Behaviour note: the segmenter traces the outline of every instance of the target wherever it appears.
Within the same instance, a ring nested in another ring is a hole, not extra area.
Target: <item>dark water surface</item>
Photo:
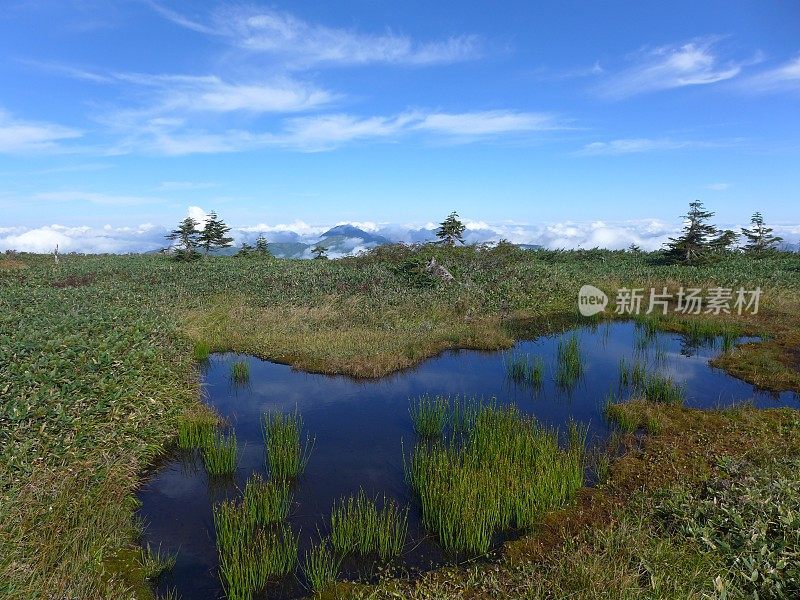
[[[589,444],[605,439],[609,429],[602,416],[603,401],[610,390],[625,397],[625,391],[619,389],[619,359],[647,361],[650,373],[657,370],[685,386],[687,406],[709,408],[750,400],[757,407],[800,406],[796,393],[768,394],[709,366],[707,361],[721,351],[717,344],[694,347],[678,334],[660,333],[648,336],[631,322],[614,322],[516,343],[510,353],[542,356],[545,366],[544,382],[538,392],[525,383],[517,384],[506,377],[506,352],[449,351],[410,370],[375,381],[302,373],[285,366],[242,355],[224,354],[212,356],[202,375],[206,399],[235,429],[239,445],[239,460],[236,476],[225,481],[209,480],[198,457],[179,455],[161,467],[140,491],[140,515],[148,525],[144,543],[178,554],[175,569],[161,578],[159,589],[176,589],[183,600],[225,597],[218,577],[211,505],[224,498],[239,496],[249,475],[257,472],[267,477],[260,418],[265,411],[301,412],[307,432],[317,440],[306,469],[295,487],[291,526],[300,536],[300,558],[319,531],[326,534],[326,523],[333,501],[363,489],[371,496],[384,494],[410,507],[408,544],[401,564],[412,570],[430,568],[445,560],[435,541],[420,528],[419,513],[403,477],[403,446],[408,453],[416,440],[408,408],[422,394],[494,398],[501,404],[513,403],[523,412],[535,416],[540,422],[563,429],[569,418],[589,425]],[[558,342],[574,333],[579,337],[584,373],[572,390],[561,390],[553,380]],[[269,589],[269,597],[292,597],[305,595],[301,583],[293,576]],[[250,365],[250,384],[234,387],[229,376],[232,362],[245,359]],[[346,565],[350,577],[358,576],[357,565]]]

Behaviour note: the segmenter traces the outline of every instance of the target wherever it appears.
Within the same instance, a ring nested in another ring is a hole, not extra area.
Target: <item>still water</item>
[[[422,393],[494,399],[500,404],[513,404],[545,425],[562,428],[571,419],[589,425],[589,445],[601,442],[610,430],[602,415],[603,401],[610,390],[625,398],[626,391],[619,387],[619,360],[647,362],[649,372],[659,371],[685,387],[687,407],[712,408],[750,400],[756,407],[800,406],[794,393],[768,394],[709,366],[708,361],[720,352],[719,344],[692,345],[680,335],[660,332],[649,336],[632,322],[613,322],[519,342],[508,352],[449,351],[410,370],[375,381],[297,372],[290,367],[236,354],[214,354],[202,370],[204,400],[233,426],[240,446],[236,476],[225,480],[209,479],[198,456],[178,453],[159,468],[140,491],[140,515],[147,524],[144,542],[165,552],[177,552],[177,566],[158,581],[160,590],[175,589],[183,600],[225,597],[218,574],[211,505],[225,498],[237,497],[251,473],[260,473],[267,478],[260,418],[265,411],[299,412],[315,444],[305,472],[293,488],[294,500],[290,522],[294,532],[300,536],[300,554],[323,533],[334,501],[363,489],[368,495],[394,498],[410,508],[408,547],[398,568],[408,571],[430,568],[447,560],[435,542],[421,527],[419,513],[404,479],[403,456],[416,441],[408,408]],[[584,374],[570,390],[557,385],[554,379],[558,342],[574,334],[579,340]],[[506,372],[507,353],[542,357],[546,371],[540,388],[510,380]],[[269,597],[297,597],[307,594],[299,578],[292,576],[268,589]],[[246,385],[233,385],[230,374],[233,361],[247,360],[251,377]],[[369,578],[369,565],[345,564],[345,576]]]

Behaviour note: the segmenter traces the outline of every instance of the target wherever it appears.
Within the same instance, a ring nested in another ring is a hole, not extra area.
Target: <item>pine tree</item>
[[[232,244],[233,238],[226,236],[231,229],[218,216],[213,210],[208,216],[206,223],[198,238],[200,247],[204,248],[206,255],[210,250],[218,248],[229,248]]]
[[[252,255],[254,251],[253,247],[245,242],[244,241],[235,256],[238,257],[248,257]]]
[[[719,233],[717,237],[710,241],[710,245],[713,250],[719,252],[726,252],[734,250],[740,236],[732,230],[727,229]]]
[[[773,229],[766,226],[760,212],[755,212],[751,218],[751,229],[741,228],[742,235],[748,240],[743,249],[747,252],[762,253],[767,251],[774,250],[776,245],[783,240],[781,237],[771,235]]]
[[[268,245],[267,239],[261,234],[256,241],[255,249],[256,253],[263,255],[271,255]]]
[[[197,228],[198,223],[192,217],[187,217],[179,223],[178,227],[165,237],[178,244],[175,253],[176,260],[190,260],[196,258],[198,255],[196,251],[200,233]]]
[[[686,221],[681,235],[676,238],[670,238],[667,245],[666,256],[673,260],[687,264],[692,264],[704,258],[712,248],[712,241],[719,238],[720,232],[716,227],[708,222],[714,213],[706,210],[698,199],[689,204],[689,212],[683,217]]]
[[[327,250],[324,246],[320,245],[316,245],[311,249],[311,253],[314,255],[314,259],[327,259]]]
[[[454,246],[456,242],[464,243],[463,234],[466,228],[459,218],[457,212],[453,211],[440,225],[436,232],[436,236],[440,239],[438,243],[449,246]]]

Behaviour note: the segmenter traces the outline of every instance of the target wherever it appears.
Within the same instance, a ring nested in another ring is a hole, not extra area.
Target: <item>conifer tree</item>
[[[440,225],[436,232],[436,236],[440,239],[438,243],[449,246],[454,246],[456,242],[464,243],[463,234],[465,230],[465,226],[459,219],[457,212],[453,211]]]
[[[213,210],[208,216],[205,226],[198,236],[199,245],[204,249],[207,255],[210,250],[220,248],[229,248],[232,244],[233,238],[226,236],[231,229],[218,216]]]
[[[327,249],[323,246],[318,244],[311,249],[311,253],[314,255],[314,259],[328,259],[327,253]]]
[[[762,253],[767,251],[774,250],[776,245],[782,241],[781,237],[771,235],[773,229],[766,226],[763,218],[760,212],[755,212],[751,218],[751,228],[742,228],[742,234],[747,241],[744,247],[745,252]]]
[[[177,243],[177,247],[175,251],[175,260],[190,260],[195,258],[199,255],[196,251],[200,233],[197,228],[198,223],[192,217],[187,217],[179,223],[178,227],[167,235],[166,238]]]
[[[262,234],[257,238],[255,248],[256,253],[263,255],[270,255],[270,251],[268,245],[267,239]]]
[[[683,217],[686,221],[681,235],[676,238],[670,238],[666,250],[666,256],[672,260],[686,264],[693,264],[704,258],[713,247],[712,241],[719,238],[720,234],[719,230],[709,222],[714,213],[706,210],[698,199],[689,204],[689,212]]]

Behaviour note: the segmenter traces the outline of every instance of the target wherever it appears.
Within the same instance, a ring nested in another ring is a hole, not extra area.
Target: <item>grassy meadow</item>
[[[49,256],[28,255],[0,258],[0,598],[151,599],[152,560],[136,544],[141,529],[134,518],[136,488],[152,466],[170,447],[199,448],[218,474],[229,473],[236,460],[229,441],[200,402],[196,364],[214,351],[240,351],[314,372],[376,377],[410,366],[447,348],[504,349],[518,337],[562,329],[577,321],[576,291],[587,282],[607,291],[612,302],[618,287],[761,287],[759,314],[655,318],[651,326],[703,337],[733,331],[763,337],[762,341],[728,349],[714,364],[747,381],[773,390],[800,389],[800,256],[776,253],[759,258],[733,254],[701,266],[668,265],[659,254],[601,251],[524,251],[502,244],[493,249],[384,247],[362,257],[337,260],[287,261],[258,258],[212,257],[180,264],[164,256],[62,256],[57,266]],[[798,580],[797,500],[800,417],[790,410],[690,411],[679,406],[680,391],[654,379],[642,382],[643,402],[609,403],[609,412],[625,423],[609,452],[613,459],[600,486],[579,491],[573,505],[546,518],[540,532],[509,544],[498,562],[441,569],[415,580],[393,579],[371,586],[325,585],[326,594],[345,597],[703,598],[708,597],[792,597]],[[281,549],[268,572],[282,572],[299,561],[319,588],[329,582],[336,568],[327,541],[303,558],[289,532],[255,534],[261,547]],[[274,468],[288,478],[301,471],[313,441],[298,439],[292,420],[265,422],[272,435]],[[251,504],[217,515],[220,525],[235,531],[239,512],[281,513],[285,494],[254,481]],[[420,434],[438,436],[448,408],[431,399],[413,415]],[[239,574],[241,545],[231,541],[223,551],[231,581],[264,579],[267,566]],[[529,357],[510,357],[508,376],[536,382],[541,368]],[[580,348],[568,343],[563,348],[562,378],[567,386],[580,366]],[[455,275],[453,284],[429,277],[421,266],[433,255]],[[250,374],[240,365],[230,378],[245,382]],[[748,488],[757,490],[738,503],[732,493]],[[725,503],[707,502],[716,493]],[[633,431],[649,432],[640,442]],[[748,523],[766,524],[748,531]]]

